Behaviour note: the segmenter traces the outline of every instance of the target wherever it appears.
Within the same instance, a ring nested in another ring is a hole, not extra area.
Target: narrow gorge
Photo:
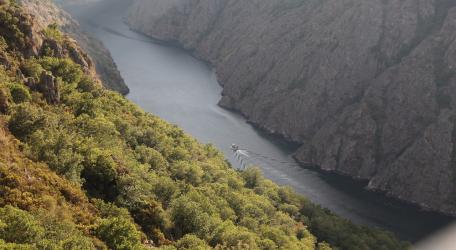
[[[224,0],[135,0],[127,20],[131,28],[160,40],[176,43],[192,52],[196,56],[211,63],[216,69],[219,81],[223,86],[223,96],[219,104],[224,107],[238,111],[259,127],[302,145],[294,155],[302,164],[312,166],[368,182],[368,188],[428,209],[448,214],[456,214],[456,191],[455,180],[456,138],[455,121],[456,101],[453,94],[456,90],[456,2],[448,0],[419,1],[413,0],[366,1],[360,0],[342,0],[318,1],[314,0],[258,1]]]
[[[69,31],[65,32],[67,27],[58,23],[55,6],[49,1],[30,1],[0,0],[0,249],[30,249],[133,250],[162,249],[172,250],[217,249],[290,249],[295,250],[366,249],[408,249],[411,244],[397,239],[393,234],[378,228],[355,224],[314,203],[288,187],[280,186],[263,176],[258,168],[252,167],[239,171],[232,168],[223,153],[210,144],[202,144],[178,127],[146,111],[120,93],[110,90],[97,71],[96,63]],[[107,32],[118,39],[109,39],[106,47],[121,43],[149,46],[134,51],[132,45],[123,51],[111,50],[112,54],[138,52],[134,58],[126,58],[141,81],[147,82],[138,62],[152,47],[146,39],[138,40]],[[160,53],[153,53],[150,58],[155,58]],[[194,59],[186,55],[180,58]],[[149,63],[145,69],[153,69]]]

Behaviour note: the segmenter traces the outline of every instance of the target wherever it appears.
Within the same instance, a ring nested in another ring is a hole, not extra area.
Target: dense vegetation
[[[144,111],[120,95],[101,87],[99,83],[65,53],[54,53],[55,47],[40,48],[38,54],[30,55],[30,46],[37,46],[33,38],[37,35],[60,44],[66,43],[67,38],[52,26],[35,34],[31,30],[31,20],[15,3],[0,5],[0,111],[0,183],[0,249],[144,249],[158,247],[166,249],[332,249],[402,249],[408,246],[395,240],[392,235],[382,231],[354,225],[309,202],[286,187],[280,187],[263,177],[258,169],[250,168],[243,172],[234,171],[224,159],[222,154],[210,145],[202,145],[177,128]],[[43,88],[42,74],[55,77],[54,92],[58,91],[60,98],[49,99],[49,87]]]

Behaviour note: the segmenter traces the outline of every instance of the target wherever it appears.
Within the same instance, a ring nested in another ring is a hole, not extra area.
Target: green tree
[[[42,128],[45,124],[45,117],[43,114],[43,110],[40,108],[26,104],[21,104],[16,107],[12,110],[12,114],[9,123],[9,129],[14,135],[20,139],[24,139],[40,128]]]
[[[207,243],[203,240],[202,240],[196,236],[191,234],[187,234],[182,238],[178,241],[177,241],[175,245],[178,250],[207,250],[211,248],[206,244]]]
[[[115,250],[121,250],[142,249],[141,244],[141,235],[133,223],[128,219],[120,217],[111,217],[113,218],[104,219],[101,223],[97,230],[97,235],[111,248]]]
[[[0,238],[6,241],[6,242],[22,244],[31,243],[35,243],[39,241],[44,237],[45,231],[44,229],[34,217],[25,211],[15,208],[8,205],[3,208],[0,208],[0,221],[2,222],[0,226]]]
[[[20,103],[27,102],[31,100],[31,96],[28,89],[24,86],[19,84],[11,84],[10,87],[10,92],[14,102],[16,103]]]
[[[210,226],[208,222],[210,222],[210,217],[207,213],[203,212],[203,208],[196,202],[190,200],[187,196],[182,196],[171,203],[170,209],[170,213],[172,221],[174,222],[176,234],[179,236],[187,234],[194,234],[200,237],[204,237],[208,234],[210,230]]]

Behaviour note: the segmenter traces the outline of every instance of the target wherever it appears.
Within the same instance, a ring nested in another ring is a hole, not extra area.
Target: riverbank
[[[394,232],[402,238],[415,241],[442,227],[446,218],[417,211],[388,200],[375,199],[371,193],[367,193],[355,183],[336,177],[330,178],[325,174],[300,167],[293,159],[290,150],[282,140],[275,140],[256,129],[238,114],[233,113],[217,106],[222,91],[211,68],[205,63],[197,60],[182,50],[152,43],[149,38],[131,31],[120,19],[124,12],[126,3],[121,1],[116,5],[116,0],[108,5],[91,6],[88,10],[79,10],[80,15],[73,12],[84,28],[104,42],[111,52],[122,75],[131,89],[128,98],[138,104],[146,110],[182,127],[188,133],[205,143],[211,143],[224,152],[227,159],[235,166],[240,162],[232,155],[229,145],[235,143],[252,151],[269,157],[269,159],[252,158],[250,162],[260,166],[267,177],[277,183],[293,187],[297,192],[307,197],[314,202],[355,223],[380,227]]]
[[[224,105],[219,102],[216,104],[223,108],[239,115],[248,123],[252,125],[263,136],[276,143],[280,144],[280,147],[286,147],[288,152],[292,157],[302,168],[316,172],[331,185],[340,190],[355,195],[364,200],[369,200],[378,206],[386,204],[395,210],[399,214],[406,217],[409,212],[418,218],[420,217],[424,219],[429,218],[426,223],[432,228],[428,231],[433,231],[450,224],[455,220],[455,215],[451,214],[446,214],[410,201],[393,196],[382,190],[368,189],[369,180],[354,177],[344,173],[331,170],[326,170],[314,165],[302,162],[295,156],[296,151],[301,145],[300,143],[268,129],[253,121],[249,120],[249,117],[228,105]],[[133,32],[147,36],[152,43],[163,46],[176,49],[189,54],[194,58],[202,62],[212,69],[214,68],[213,64],[197,55],[194,50],[185,48],[179,41],[175,40],[170,41],[162,40],[148,36],[138,30],[130,28]],[[422,238],[429,234],[426,232],[411,238],[407,236],[403,236],[404,239],[414,241]]]

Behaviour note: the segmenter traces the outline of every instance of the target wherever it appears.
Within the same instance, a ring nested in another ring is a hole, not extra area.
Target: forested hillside
[[[178,128],[143,110],[117,93],[103,88],[98,79],[89,58],[73,40],[59,31],[57,24],[41,29],[35,19],[17,4],[2,0],[0,6],[0,249],[261,249],[404,249],[408,245],[398,241],[390,234],[379,230],[355,225],[311,203],[288,188],[280,187],[263,177],[258,169],[250,168],[243,172],[233,170],[220,152],[210,145],[202,145]]]
[[[91,57],[99,76],[103,81],[103,85],[109,89],[117,91],[122,94],[126,95],[129,91],[115,63],[112,58],[110,53],[101,41],[88,34],[82,30],[77,22],[67,13],[63,9],[58,7],[54,2],[58,2],[59,1],[47,0],[18,0],[19,3],[29,12],[35,16],[37,25],[46,26],[55,23],[71,37],[77,41],[79,46],[83,48]]]

